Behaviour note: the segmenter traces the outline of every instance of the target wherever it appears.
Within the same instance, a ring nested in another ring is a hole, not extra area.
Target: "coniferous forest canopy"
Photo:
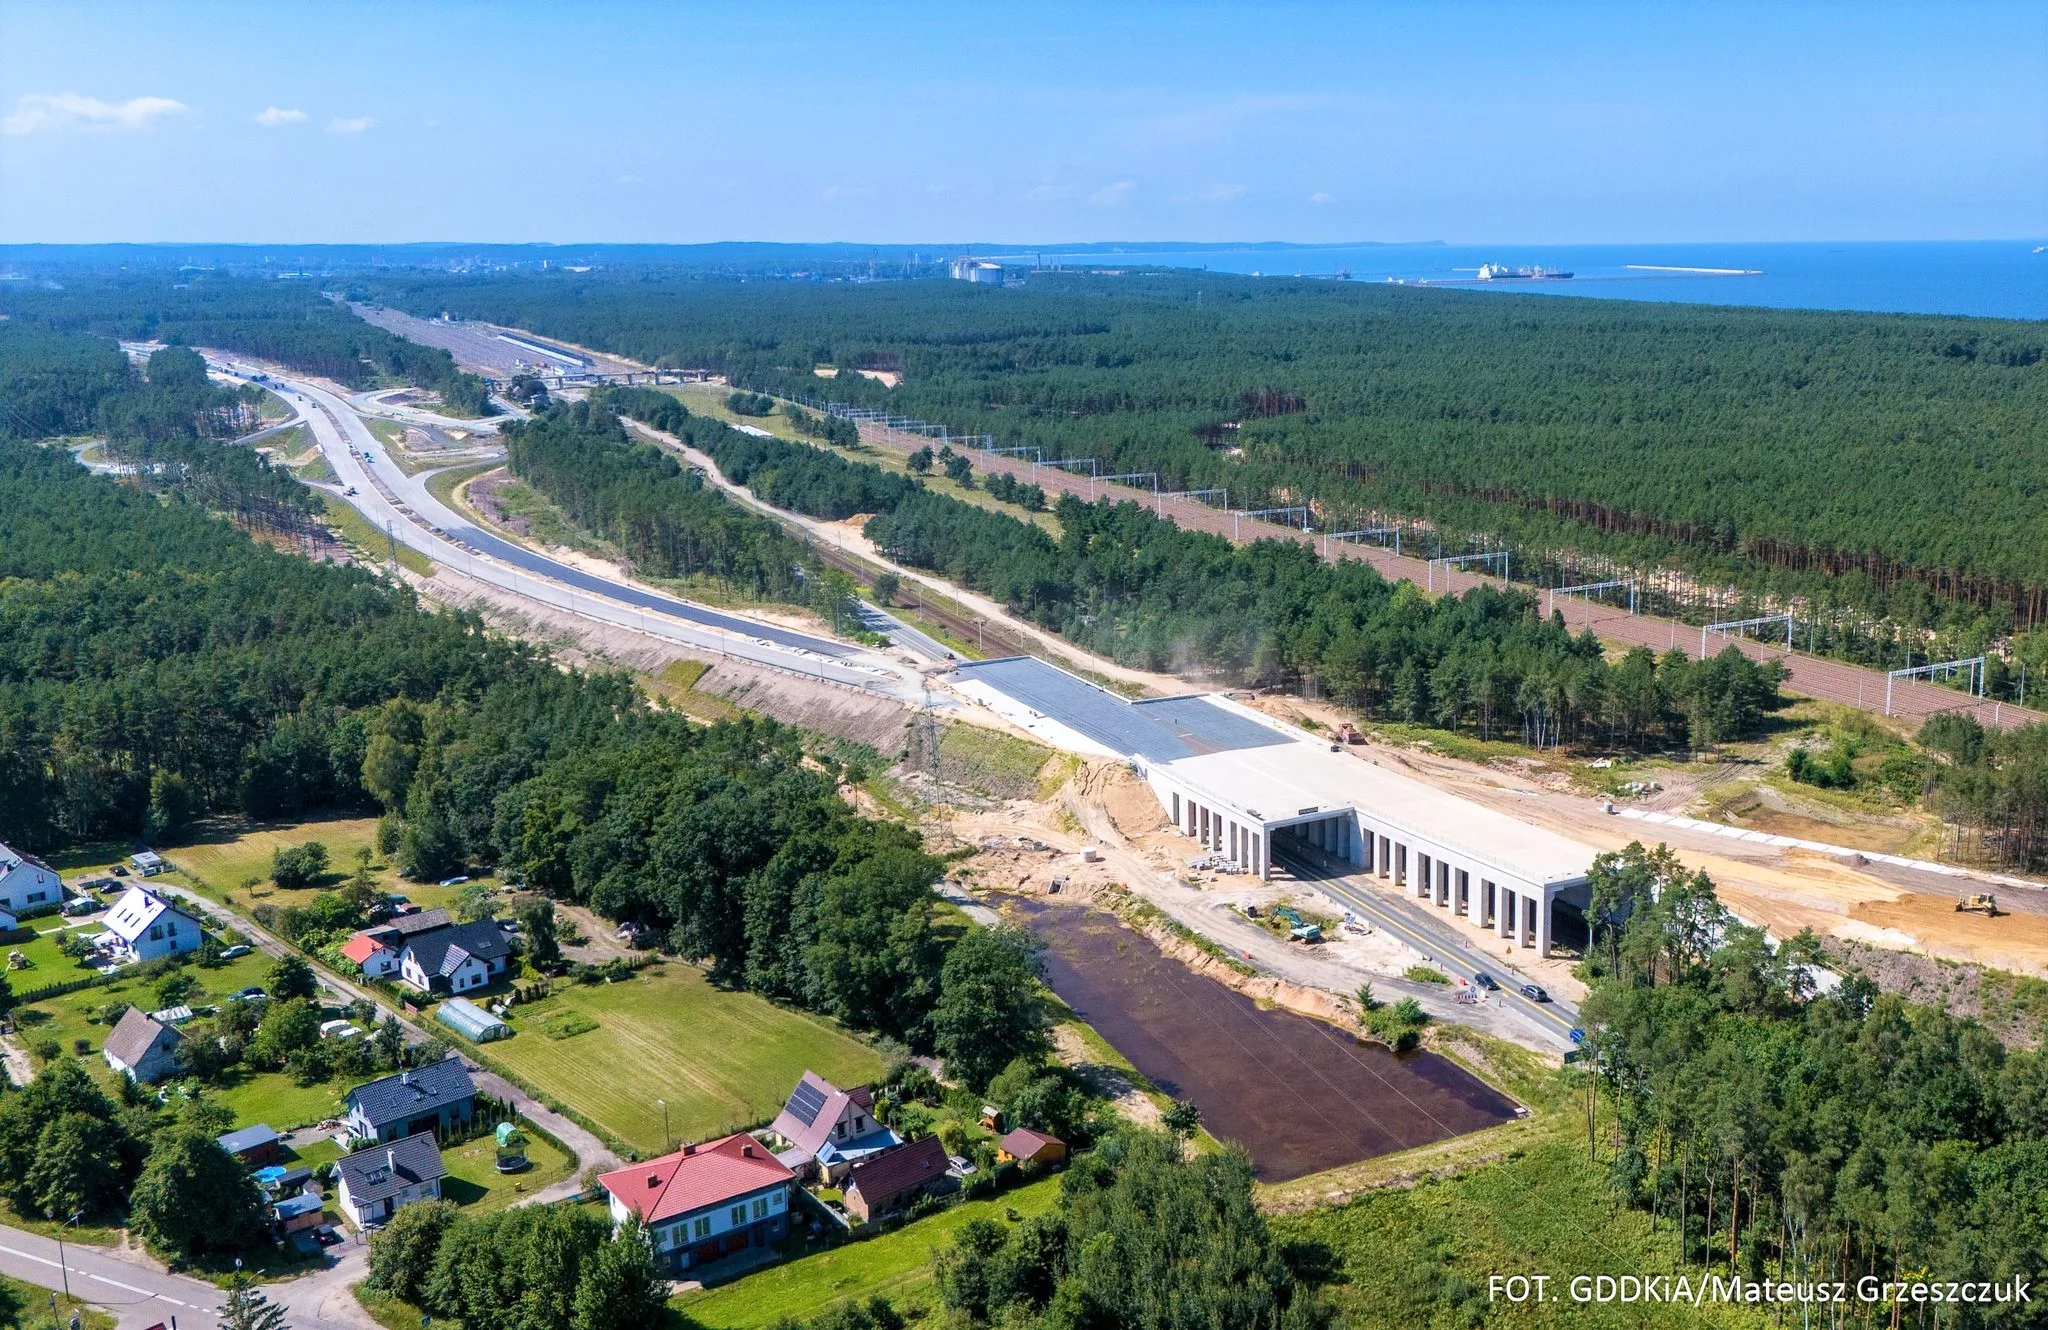
[[[1138,505],[1060,498],[1058,539],[1029,522],[934,492],[915,480],[804,445],[738,432],[715,420],[689,416],[671,396],[643,390],[606,390],[594,405],[657,422],[708,453],[724,474],[776,505],[828,520],[872,512],[865,533],[891,558],[991,595],[1009,609],[1090,649],[1141,669],[1193,671],[1240,685],[1308,685],[1374,715],[1548,746],[1582,741],[1632,747],[1714,742],[1753,733],[1778,699],[1778,667],[1759,665],[1732,648],[1706,663],[1638,648],[1613,665],[1590,633],[1574,638],[1558,621],[1541,619],[1528,592],[1482,589],[1433,601],[1410,583],[1390,583],[1363,562],[1324,563],[1306,546],[1269,540],[1242,546],[1159,519]],[[600,440],[585,444],[593,457],[605,454]]]
[[[542,651],[488,634],[475,616],[425,609],[410,590],[366,570],[312,562],[257,542],[182,489],[152,492],[119,478],[90,475],[63,449],[0,436],[0,820],[9,843],[34,852],[115,836],[174,846],[204,817],[278,818],[331,809],[374,814],[403,874],[422,881],[489,866],[519,873],[534,887],[659,931],[684,956],[710,961],[715,975],[921,1047],[946,1047],[942,972],[949,944],[933,930],[930,885],[940,869],[909,828],[858,816],[839,795],[836,767],[808,759],[798,732],[760,721],[704,728],[648,706],[628,676],[563,670]],[[18,341],[0,335],[0,382],[68,356],[74,367],[54,377],[127,391],[87,339]],[[1005,1039],[1036,1040],[1036,1029],[1019,1026],[982,1053],[1003,1066]]]
[[[379,376],[436,390],[454,413],[472,416],[492,413],[485,384],[477,376],[460,371],[447,351],[409,341],[362,321],[346,304],[327,298],[317,284],[304,280],[255,280],[206,271],[168,275],[158,272],[114,273],[94,271],[67,275],[63,284],[27,285],[0,293],[0,309],[16,320],[33,321],[63,332],[84,332],[131,341],[159,341],[226,350],[270,360],[359,389],[376,386]]]
[[[1245,499],[1316,501],[1326,528],[1366,525],[1371,514],[1433,520],[1453,532],[1513,541],[1531,557],[1566,548],[1651,566],[1663,563],[1815,599],[1815,611],[1846,605],[1926,624],[1950,601],[2025,626],[2048,616],[2048,510],[2034,500],[2048,480],[2040,439],[2048,428],[2048,334],[2035,324],[1975,319],[1642,304],[1187,273],[1033,274],[1021,291],[950,282],[851,284],[710,281],[658,272],[379,281],[376,296],[403,307],[504,321],[655,363],[709,367],[752,389],[843,399],[1070,456],[1098,456],[1108,472],[1157,470],[1169,490],[1226,486]],[[901,370],[895,389],[848,374],[820,381],[814,365]]]

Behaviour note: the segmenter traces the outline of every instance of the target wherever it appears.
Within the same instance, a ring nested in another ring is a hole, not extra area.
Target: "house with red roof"
[[[342,948],[343,955],[360,968],[366,978],[384,978],[396,972],[399,966],[398,954],[369,931],[355,933]]]
[[[637,1218],[646,1230],[659,1269],[670,1275],[690,1270],[752,1248],[772,1245],[786,1236],[795,1175],[751,1135],[743,1133],[691,1146],[659,1158],[604,1174],[598,1180],[608,1195],[615,1234],[629,1218]]]

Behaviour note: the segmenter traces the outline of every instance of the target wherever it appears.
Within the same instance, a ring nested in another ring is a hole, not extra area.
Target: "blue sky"
[[[0,2],[0,242],[215,241],[1203,240],[1563,242],[2014,238],[2048,234],[2048,4],[2022,3],[1293,4],[864,5],[575,3],[111,3]]]

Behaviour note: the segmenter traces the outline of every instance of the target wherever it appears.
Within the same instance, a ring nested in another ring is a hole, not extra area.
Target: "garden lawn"
[[[442,1197],[464,1207],[465,1213],[484,1213],[505,1208],[568,1177],[574,1169],[574,1157],[528,1131],[526,1151],[531,1167],[514,1175],[497,1173],[495,1137],[489,1132],[464,1144],[442,1150],[442,1159],[450,1174],[442,1183]]]
[[[89,1044],[87,1058],[111,1079],[112,1073],[99,1054],[109,1028],[97,1022],[97,1013],[109,1003],[124,1002],[150,1011],[160,1008],[154,989],[162,981],[123,977],[111,984],[87,988],[19,1008],[15,1013],[19,1043],[30,1049],[45,1039],[57,1039],[68,1055],[75,1039],[85,1038]],[[258,952],[209,970],[193,963],[182,971],[197,981],[198,989],[182,1001],[194,1007],[215,1004],[242,987],[266,984],[273,959]],[[42,967],[8,976],[16,994],[24,994],[39,985],[74,980],[92,973],[61,957],[62,968]]]
[[[683,1295],[670,1305],[709,1330],[746,1330],[768,1326],[785,1316],[808,1318],[834,1304],[883,1295],[903,1310],[912,1303],[927,1303],[936,1250],[948,1245],[959,1228],[977,1217],[1002,1221],[1010,1209],[1025,1218],[1050,1210],[1059,1196],[1060,1179],[1055,1175],[985,1200],[967,1201],[882,1236],[846,1244],[747,1275],[717,1289]]]
[[[564,1104],[644,1153],[658,1153],[664,1142],[661,1100],[666,1100],[668,1132],[672,1140],[700,1140],[772,1119],[806,1067],[842,1087],[867,1083],[886,1072],[886,1060],[876,1051],[832,1023],[773,1005],[754,994],[716,989],[695,968],[673,962],[648,968],[619,983],[589,985],[559,982],[550,997],[511,1009],[516,1037],[482,1046],[480,1056],[506,1067],[549,1100]],[[596,1028],[560,1040],[547,1037],[542,1028],[549,1017],[566,1011],[596,1021]]]
[[[237,1127],[265,1123],[282,1134],[341,1115],[341,1098],[365,1077],[339,1078],[301,1087],[293,1077],[277,1071],[254,1072],[238,1067],[225,1075],[220,1085],[206,1091],[213,1100],[233,1111]]]

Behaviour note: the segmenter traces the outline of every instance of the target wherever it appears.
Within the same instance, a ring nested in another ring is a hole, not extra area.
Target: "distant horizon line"
[[[1864,246],[1940,244],[2039,244],[2048,236],[2038,235],[1930,238],[1737,240],[1340,240],[1334,241],[1234,240],[1229,241],[1123,240],[1032,242],[956,241],[788,241],[742,240],[693,241],[407,240],[403,241],[191,240],[147,241],[0,241],[0,253],[18,250],[165,249],[315,249],[666,250],[755,250],[932,252],[987,257],[1041,253],[1073,254],[1243,252],[1381,248],[1520,247],[1621,248],[1631,246]]]

